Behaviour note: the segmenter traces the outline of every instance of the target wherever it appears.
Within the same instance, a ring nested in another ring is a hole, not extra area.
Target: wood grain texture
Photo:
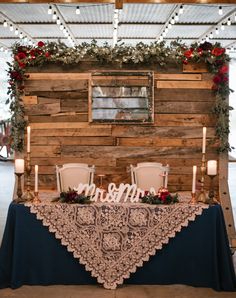
[[[159,81],[162,80],[169,80],[192,81],[198,81],[202,80],[202,75],[200,74],[168,74],[160,74],[156,73],[154,77],[154,79]]]
[[[60,73],[56,72],[52,73],[46,73],[40,72],[38,73],[27,73],[25,74],[29,76],[28,79],[29,80],[89,80],[91,77],[91,73]]]
[[[172,80],[174,81],[157,81],[156,84],[157,84],[156,87],[159,88],[164,88],[171,89],[169,88],[179,89],[177,88],[186,89],[212,89],[213,84],[212,81],[176,81]]]

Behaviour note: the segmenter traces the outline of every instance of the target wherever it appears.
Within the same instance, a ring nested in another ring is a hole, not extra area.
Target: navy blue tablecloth
[[[147,262],[126,280],[125,283],[130,284],[184,284],[199,287],[210,287],[216,290],[231,291],[236,291],[236,280],[223,217],[221,206],[213,206],[208,209],[204,210],[202,215],[197,217],[195,221],[190,223],[188,227],[183,228],[181,232],[159,251]],[[9,207],[6,226],[0,251],[0,288],[8,287],[17,288],[23,285],[42,285],[65,284],[75,285],[90,284],[96,284],[96,279],[91,277],[90,273],[85,271],[84,266],[80,264],[78,259],[74,259],[73,255],[48,230],[48,228],[42,225],[41,221],[37,220],[35,214],[31,214],[29,208],[23,205],[11,203]]]

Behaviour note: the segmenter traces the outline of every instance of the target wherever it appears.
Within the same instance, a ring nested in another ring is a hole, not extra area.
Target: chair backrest
[[[62,167],[56,166],[57,186],[57,188],[59,192],[66,191],[70,188],[78,187],[79,183],[85,184],[89,184],[89,185],[93,183],[94,177],[95,167],[93,166],[90,167],[86,164],[78,164],[73,163],[75,164],[64,164]]]
[[[166,171],[166,167],[164,165],[163,167],[161,163],[150,162],[146,162],[148,163],[138,163],[136,167],[135,167],[131,165],[131,178],[132,184],[136,184],[140,189],[145,190],[150,190],[150,188],[154,188],[156,192],[157,192],[160,187],[164,186],[165,182],[164,181],[166,177],[163,176],[165,171]]]

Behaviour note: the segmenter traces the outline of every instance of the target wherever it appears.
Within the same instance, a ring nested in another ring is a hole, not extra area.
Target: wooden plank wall
[[[154,124],[96,124],[88,122],[88,97],[91,72],[104,70],[102,66],[87,64],[81,64],[76,68],[63,70],[63,67],[50,67],[30,70],[28,79],[25,83],[25,96],[23,97],[27,118],[32,129],[31,147],[32,155],[32,164],[39,164],[39,180],[40,188],[49,189],[56,189],[55,164],[59,165],[70,162],[81,162],[96,165],[96,174],[106,174],[105,181],[118,183],[125,182],[130,182],[130,174],[127,170],[127,166],[145,161],[156,161],[169,164],[171,168],[169,179],[169,187],[170,191],[191,190],[192,167],[195,163],[200,167],[201,162],[202,127],[207,125],[207,159],[218,159],[218,154],[215,145],[211,143],[215,133],[215,119],[211,112],[215,99],[211,89],[212,85],[212,80],[211,76],[202,65],[193,67],[189,65],[183,68],[179,66],[171,66],[164,69],[153,69],[153,66],[140,68],[135,70],[154,70],[155,74],[154,104],[155,110],[155,117]],[[198,178],[200,178],[200,169],[198,167]]]

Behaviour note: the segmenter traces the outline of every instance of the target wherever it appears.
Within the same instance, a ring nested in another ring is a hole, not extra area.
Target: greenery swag
[[[221,47],[219,43],[212,44],[207,42],[200,45],[196,43],[188,47],[178,42],[173,42],[170,46],[166,46],[164,42],[159,43],[155,42],[148,45],[140,43],[133,47],[121,44],[114,47],[108,45],[98,46],[96,40],[89,44],[83,43],[73,48],[68,47],[61,43],[43,43],[41,40],[35,47],[23,46],[19,44],[15,44],[12,49],[13,53],[13,63],[8,63],[9,83],[9,87],[8,92],[9,98],[6,103],[10,103],[12,129],[11,133],[13,141],[12,145],[15,150],[22,151],[24,146],[23,140],[23,134],[26,124],[24,117],[24,106],[21,98],[24,93],[24,82],[27,78],[26,73],[28,67],[45,65],[47,63],[60,63],[69,65],[76,64],[84,60],[92,59],[102,64],[118,64],[121,66],[125,64],[156,64],[162,67],[169,62],[186,64],[190,62],[200,63],[205,62],[209,70],[213,75],[213,84],[212,89],[216,96],[216,101],[212,111],[216,116],[217,121],[216,126],[216,136],[220,141],[219,151],[231,151],[228,141],[229,125],[229,112],[232,108],[228,106],[227,97],[231,91],[228,84],[228,66],[229,56],[225,53],[225,49]]]
[[[64,192],[61,192],[59,197],[55,199],[53,199],[53,202],[69,203],[72,204],[76,203],[81,204],[89,204],[91,203],[90,196],[86,196],[84,193],[80,193],[80,195],[76,190],[69,188],[68,191]]]

